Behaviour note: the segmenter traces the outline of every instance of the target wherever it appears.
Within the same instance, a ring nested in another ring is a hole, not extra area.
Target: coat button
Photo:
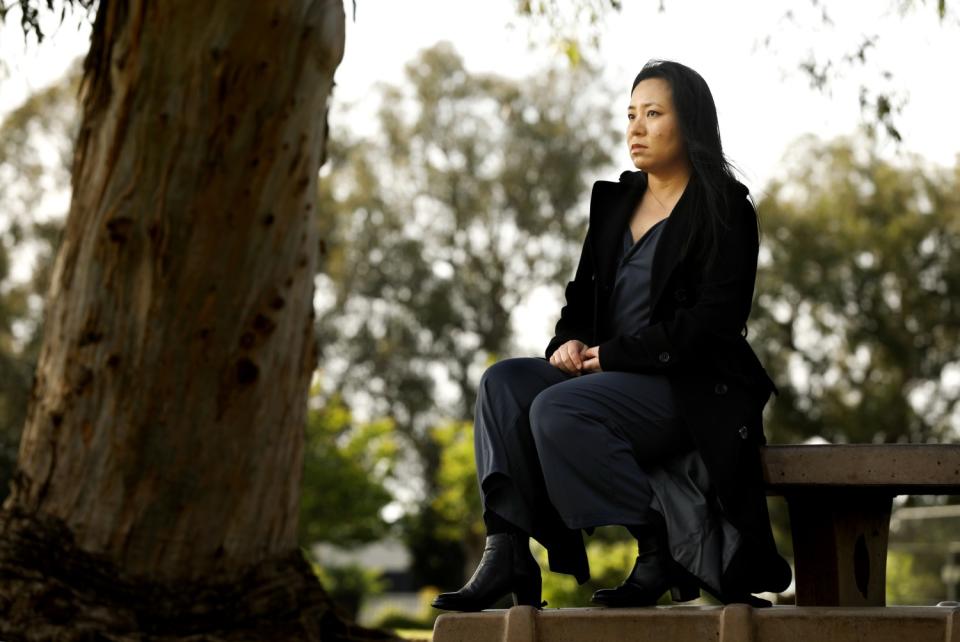
[[[748,431],[747,427],[744,425],[740,427],[738,432],[740,437],[744,440],[748,438]]]
[[[664,351],[659,354],[659,360],[664,363],[668,362],[670,358],[670,356],[668,352]]]
[[[727,392],[727,388],[726,384],[722,383],[717,383],[715,386],[715,393],[718,394],[724,394]]]
[[[687,296],[686,290],[682,288],[678,288],[678,289],[674,291],[674,297],[676,300],[681,302],[686,300]]]

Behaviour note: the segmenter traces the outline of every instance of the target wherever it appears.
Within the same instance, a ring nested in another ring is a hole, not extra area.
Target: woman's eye
[[[660,112],[658,112],[654,110],[648,110],[647,115],[649,117],[652,115],[656,115]]]

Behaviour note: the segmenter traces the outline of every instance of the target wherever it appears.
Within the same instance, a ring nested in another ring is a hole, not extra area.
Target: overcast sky
[[[878,81],[880,68],[894,73],[890,86],[906,93],[910,102],[900,122],[906,148],[940,164],[952,164],[960,146],[960,127],[956,123],[956,107],[960,101],[960,87],[953,76],[960,57],[960,32],[954,20],[939,27],[932,3],[923,4],[909,16],[900,16],[884,3],[827,2],[835,27],[825,27],[813,18],[817,11],[810,2],[665,0],[666,12],[657,12],[659,0],[627,0],[621,13],[611,13],[604,26],[598,59],[611,86],[624,88],[619,98],[626,105],[632,79],[647,58],[671,58],[692,66],[704,76],[714,92],[720,114],[722,135],[729,155],[745,170],[748,181],[759,187],[776,172],[782,154],[792,140],[807,132],[825,136],[851,132],[858,121],[857,80]],[[377,81],[401,82],[404,64],[424,48],[444,39],[453,42],[470,71],[491,71],[515,78],[535,72],[558,55],[548,50],[540,38],[532,50],[524,23],[512,31],[505,26],[516,19],[513,0],[358,0],[355,23],[348,0],[346,54],[337,71],[333,110],[346,101],[364,100]],[[56,80],[72,58],[85,52],[90,28],[74,19],[59,27],[50,15],[48,40],[39,48],[32,41],[25,50],[17,19],[10,19],[0,32],[0,55],[10,68],[8,77],[0,80],[0,114],[21,102],[29,92]],[[827,97],[810,89],[806,78],[797,71],[797,63],[812,51],[823,57],[848,54],[863,35],[879,35],[865,69],[851,69]],[[625,168],[632,167],[625,148],[618,155]],[[791,6],[797,17],[795,23],[784,17]],[[773,45],[766,49],[760,42],[769,36]]]

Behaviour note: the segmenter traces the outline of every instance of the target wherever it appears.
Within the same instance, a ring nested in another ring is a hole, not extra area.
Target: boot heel
[[[527,605],[537,608],[541,607],[542,580],[538,577],[532,577],[527,581],[522,581],[517,584],[511,594],[513,599],[514,606],[521,605]]]
[[[700,583],[697,577],[691,574],[681,567],[676,562],[672,562],[672,583],[670,591],[672,601],[677,602],[684,602],[693,600],[700,597]]]
[[[693,600],[700,597],[699,587],[692,585],[681,585],[677,586],[672,586],[670,589],[671,598],[673,602],[684,602]]]
[[[527,538],[516,537],[513,548],[513,573],[511,594],[513,599],[514,606],[525,605],[541,608],[542,579],[540,567],[530,552]]]

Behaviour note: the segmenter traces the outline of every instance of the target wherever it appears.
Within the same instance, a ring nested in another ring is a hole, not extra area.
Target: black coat
[[[668,376],[680,416],[691,433],[714,486],[725,517],[739,530],[747,545],[742,547],[725,583],[730,590],[745,588],[751,592],[783,591],[790,583],[790,567],[776,551],[767,512],[758,447],[766,442],[762,424],[762,410],[776,387],[746,340],[746,323],[752,305],[759,247],[758,219],[745,186],[733,181],[727,188],[726,227],[720,226],[719,253],[710,271],[704,274],[702,263],[694,258],[701,237],[684,253],[684,242],[691,229],[702,229],[705,193],[695,174],[662,229],[652,262],[650,323],[631,336],[610,336],[609,309],[623,232],[647,186],[645,172],[623,172],[619,182],[596,181],[591,195],[589,225],[574,279],[565,288],[566,301],[545,355],[548,359],[557,347],[571,339],[579,339],[589,346],[598,345],[601,370],[655,373]],[[555,559],[561,569],[566,561],[562,553]]]

